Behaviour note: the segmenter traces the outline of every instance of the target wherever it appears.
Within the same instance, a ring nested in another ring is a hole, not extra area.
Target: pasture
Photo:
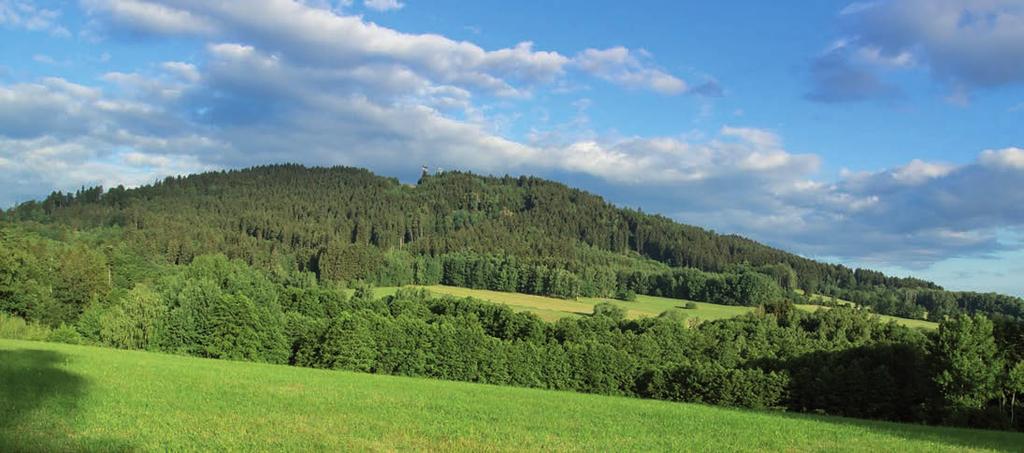
[[[538,390],[205,359],[153,353],[0,339],[0,451],[250,451],[283,450],[377,451],[410,450],[445,451],[819,451],[823,450],[912,452],[1019,451],[1024,442],[1024,434],[877,422],[841,418],[752,411],[630,398]]]
[[[587,315],[592,314],[594,305],[604,302],[609,302],[626,310],[627,317],[635,318],[656,316],[667,310],[679,309],[691,319],[710,320],[730,318],[753,311],[753,307],[721,305],[701,302],[693,302],[697,308],[685,309],[684,305],[691,301],[654,296],[638,295],[635,301],[626,301],[604,298],[592,298],[582,297],[575,300],[568,300],[542,296],[438,285],[421,286],[436,295],[448,295],[458,297],[469,297],[506,305],[517,311],[529,311],[548,321],[555,321],[563,317]],[[884,315],[879,315],[883,321],[895,321],[906,326],[933,329],[937,328],[937,324],[929,321],[900,318]],[[397,288],[393,287],[375,288],[375,293],[378,297],[393,294]],[[830,308],[817,305],[796,305],[798,309],[809,311]]]

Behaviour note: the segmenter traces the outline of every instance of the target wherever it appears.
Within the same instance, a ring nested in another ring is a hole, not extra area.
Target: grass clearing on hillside
[[[542,296],[437,285],[423,287],[435,294],[459,297],[470,297],[506,305],[518,311],[530,311],[548,321],[555,321],[563,317],[587,315],[592,314],[594,305],[604,302],[609,302],[626,310],[628,318],[652,317],[671,309],[679,309],[690,318],[704,320],[713,320],[731,318],[753,311],[754,307],[733,306],[696,302],[696,309],[684,309],[684,304],[692,301],[652,296],[638,295],[636,301],[628,302],[614,299],[581,297],[576,300],[567,300]],[[936,329],[938,324],[928,321],[907,319],[883,315],[879,315],[883,321],[895,321],[903,325],[928,329]],[[378,297],[394,294],[395,287],[375,288],[375,293]],[[817,305],[795,305],[799,309],[810,312],[820,309],[831,308]]]
[[[0,340],[0,451],[139,450],[147,451],[330,450],[588,451],[928,451],[1019,451],[1024,442],[1024,434],[908,425],[837,418],[738,410],[667,402],[299,368],[57,344]]]

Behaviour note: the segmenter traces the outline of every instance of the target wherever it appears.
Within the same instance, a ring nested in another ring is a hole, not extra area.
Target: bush
[[[637,296],[636,292],[632,290],[628,289],[623,289],[616,292],[615,299],[632,302],[636,300]]]
[[[683,308],[691,310],[693,309],[697,309],[698,307],[696,303],[696,302],[689,301],[684,304]]]
[[[594,306],[593,312],[593,316],[598,317],[607,317],[613,320],[618,321],[625,319],[625,310],[613,304],[606,302],[600,303]]]
[[[69,344],[82,344],[82,337],[75,328],[66,324],[61,324],[59,327],[50,332],[47,338],[47,341]]]

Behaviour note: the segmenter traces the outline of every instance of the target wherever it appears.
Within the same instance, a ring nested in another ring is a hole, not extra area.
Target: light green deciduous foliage
[[[167,311],[166,306],[159,294],[147,285],[139,284],[115,305],[104,311],[99,320],[100,326],[100,337],[102,342],[115,347],[129,349],[154,349],[157,343],[157,337]]]
[[[1008,371],[1006,387],[1011,395],[1010,407],[1011,413],[1010,421],[1011,425],[1014,423],[1016,414],[1016,407],[1019,399],[1024,393],[1024,362],[1019,362]]]
[[[935,379],[941,393],[956,416],[966,416],[972,411],[981,409],[992,399],[998,395],[998,376],[1002,369],[1002,365],[993,336],[993,323],[983,316],[959,316],[940,325],[935,343],[933,352],[939,372]]]

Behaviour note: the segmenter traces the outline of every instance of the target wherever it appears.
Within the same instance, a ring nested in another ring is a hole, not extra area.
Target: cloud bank
[[[898,90],[882,80],[887,72],[921,68],[946,89],[952,102],[965,103],[973,91],[1024,83],[1024,41],[1024,3],[1013,0],[882,0],[852,3],[838,14],[845,36],[810,63],[812,86],[807,98],[824,102],[841,102],[892,97]]]

